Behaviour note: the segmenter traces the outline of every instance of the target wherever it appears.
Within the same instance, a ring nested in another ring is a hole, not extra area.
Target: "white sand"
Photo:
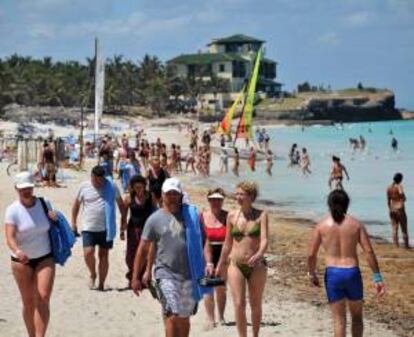
[[[87,286],[87,271],[83,260],[80,242],[77,243],[73,251],[73,255],[65,267],[58,266],[55,284],[51,302],[51,319],[47,336],[72,337],[121,337],[126,336],[155,337],[164,336],[159,304],[146,292],[139,299],[130,291],[121,291],[126,285],[125,273],[126,269],[124,259],[125,243],[117,240],[110,255],[110,268],[107,284],[108,290],[104,292],[90,291]],[[326,308],[317,308],[307,303],[288,300],[290,290],[282,288],[278,289],[266,288],[266,299],[264,305],[263,326],[261,336],[311,337],[332,336],[330,315]],[[9,253],[4,241],[4,230],[0,231],[0,263],[3,267],[0,273],[0,337],[11,337],[25,336],[25,329],[21,314],[21,302],[17,287],[11,274]],[[49,198],[56,208],[63,211],[70,220],[70,208],[80,182],[88,178],[89,172],[78,173],[69,172],[75,178],[68,183],[70,187],[59,189],[37,189],[36,194]],[[237,335],[231,301],[226,309],[226,319],[233,324],[206,332],[202,330],[205,317],[203,304],[199,312],[192,320],[191,336],[208,336],[233,337]],[[11,179],[5,175],[5,164],[0,162],[0,204],[0,218],[4,219],[5,208],[16,198]],[[392,337],[396,335],[380,325],[366,322],[366,336]],[[161,133],[163,139],[167,135],[170,140],[182,142],[184,138],[168,128]],[[147,130],[151,136],[156,136],[158,130]],[[274,269],[269,273],[278,273]]]

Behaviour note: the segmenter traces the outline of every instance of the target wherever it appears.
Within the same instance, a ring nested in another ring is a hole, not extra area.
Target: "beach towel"
[[[76,239],[68,222],[64,215],[60,211],[55,211],[57,215],[57,219],[56,221],[49,218],[48,211],[53,209],[50,203],[43,198],[39,198],[45,213],[50,223],[49,236],[51,244],[53,258],[55,263],[59,264],[63,266],[71,255],[71,250],[76,240]]]
[[[105,205],[105,217],[106,239],[107,242],[113,241],[116,236],[116,219],[115,196],[115,190],[112,179],[109,175],[105,177],[105,182],[102,188],[102,192]]]
[[[128,189],[128,185],[130,180],[133,175],[133,172],[134,168],[132,165],[132,164],[125,162],[121,162],[119,166],[120,172],[121,170],[121,175],[123,191],[126,192]]]
[[[112,164],[111,161],[107,160],[103,161],[99,164],[99,165],[103,167],[105,171],[105,176],[112,176],[112,172],[113,172],[112,168]]]
[[[212,293],[214,289],[199,285],[199,280],[205,276],[205,263],[203,253],[203,245],[202,232],[197,208],[191,205],[183,204],[182,213],[186,231],[186,239],[188,259],[192,281],[192,294],[195,301],[200,301],[203,297],[203,295]]]

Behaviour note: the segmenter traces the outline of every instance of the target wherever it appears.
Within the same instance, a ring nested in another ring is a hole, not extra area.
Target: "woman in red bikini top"
[[[200,221],[204,228],[206,237],[204,249],[204,254],[206,262],[206,275],[214,275],[214,271],[220,258],[221,253],[226,234],[226,221],[228,212],[222,209],[225,196],[223,189],[219,188],[208,191],[207,197],[210,208],[200,213]],[[215,297],[214,294],[205,295],[204,299],[208,321],[206,325],[212,328],[216,325],[215,316],[215,299],[216,299],[218,310],[220,323],[224,325],[224,313],[226,301],[226,290],[225,286],[215,287]]]

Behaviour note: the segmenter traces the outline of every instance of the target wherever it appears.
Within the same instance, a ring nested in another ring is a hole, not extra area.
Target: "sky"
[[[278,81],[283,83],[285,90],[294,90],[299,82],[309,81],[313,85],[330,85],[333,89],[355,87],[359,81],[364,85],[390,89],[395,92],[397,107],[414,109],[414,0],[178,0],[0,0],[0,59],[15,53],[36,58],[50,56],[56,60],[75,60],[84,61],[93,56],[95,35],[100,38],[105,56],[121,55],[136,62],[146,54],[157,55],[163,62],[183,53],[192,53],[205,49],[211,39],[240,33],[266,40],[266,56],[278,62]]]

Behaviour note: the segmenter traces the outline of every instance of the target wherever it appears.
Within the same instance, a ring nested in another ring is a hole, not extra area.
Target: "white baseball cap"
[[[23,171],[25,172],[21,172],[15,175],[14,179],[15,187],[18,189],[32,188],[35,187],[33,176],[30,171]]]
[[[165,180],[162,186],[162,192],[165,193],[166,193],[173,190],[176,191],[181,194],[183,193],[182,185],[180,181],[176,178],[172,177],[174,178],[169,178]]]

